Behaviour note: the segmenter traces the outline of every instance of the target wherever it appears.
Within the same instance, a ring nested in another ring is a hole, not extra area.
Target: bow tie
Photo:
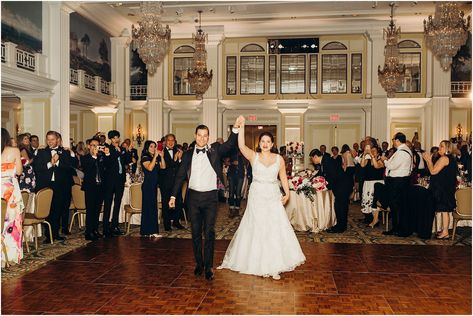
[[[59,147],[54,147],[56,148],[50,148],[50,150],[56,150],[57,152],[58,148]]]
[[[201,152],[205,154],[206,152],[206,148],[204,148],[200,149],[196,148],[196,153],[199,154]]]

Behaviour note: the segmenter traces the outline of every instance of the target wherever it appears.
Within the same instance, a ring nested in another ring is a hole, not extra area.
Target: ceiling
[[[365,30],[374,29],[380,30],[387,25],[390,13],[389,1],[163,1],[164,12],[161,20],[172,28],[172,38],[190,38],[198,23],[198,11],[202,10],[202,26],[221,26],[226,37],[231,37],[277,35],[291,35],[343,33],[359,33]],[[131,25],[139,20],[139,2],[105,2],[84,1],[80,2],[66,2],[77,12],[99,24],[114,36],[120,35],[124,29],[131,30]],[[423,28],[423,20],[434,13],[435,5],[434,1],[396,1],[394,17],[398,26],[405,32],[421,32]],[[466,15],[471,14],[471,2],[459,2]]]

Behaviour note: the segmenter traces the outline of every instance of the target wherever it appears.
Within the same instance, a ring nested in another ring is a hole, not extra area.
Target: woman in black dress
[[[141,164],[144,174],[144,180],[142,184],[142,208],[140,233],[142,236],[161,237],[159,234],[158,219],[157,192],[158,186],[158,178],[159,168],[164,169],[166,168],[163,151],[158,151],[156,147],[156,143],[149,140],[145,142],[141,160]]]
[[[437,233],[437,239],[449,239],[449,212],[452,212],[456,206],[455,194],[456,188],[456,178],[458,170],[456,159],[452,154],[451,145],[450,141],[445,140],[440,143],[438,154],[439,153],[440,157],[434,164],[432,161],[432,155],[424,152],[423,157],[427,163],[431,175],[429,188],[432,192],[436,211],[442,213],[442,222],[443,230]]]

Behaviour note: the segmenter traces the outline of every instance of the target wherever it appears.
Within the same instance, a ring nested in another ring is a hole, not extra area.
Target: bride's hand
[[[283,205],[286,205],[289,199],[289,195],[284,195],[281,197],[281,201]]]

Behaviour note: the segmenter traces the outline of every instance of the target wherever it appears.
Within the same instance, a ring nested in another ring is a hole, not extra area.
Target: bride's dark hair
[[[274,135],[273,137],[272,133],[268,132],[264,132],[260,134],[258,142],[258,145],[256,149],[256,152],[261,152],[261,149],[259,144],[264,136],[266,136],[270,138],[272,143],[273,143],[273,147],[274,145]]]

